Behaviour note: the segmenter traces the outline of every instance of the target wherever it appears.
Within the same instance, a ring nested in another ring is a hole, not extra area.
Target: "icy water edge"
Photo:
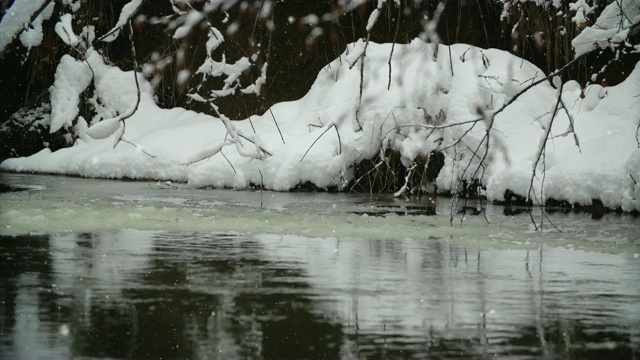
[[[487,217],[468,215],[450,227],[448,198],[431,208],[418,201],[408,202],[341,194],[269,193],[190,189],[181,184],[176,188],[148,183],[134,183],[1,173],[0,216],[0,359],[104,358],[141,359],[369,359],[387,358],[632,359],[640,357],[640,221],[633,216],[608,214],[594,221],[589,214],[549,214],[550,218],[560,230],[535,231],[528,214],[505,216],[516,212],[499,207],[487,207]]]

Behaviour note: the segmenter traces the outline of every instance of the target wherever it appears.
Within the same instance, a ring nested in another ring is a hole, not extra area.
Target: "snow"
[[[182,25],[178,27],[174,33],[173,38],[175,39],[179,39],[183,38],[189,34],[192,28],[200,23],[203,19],[203,15],[199,12],[193,9],[188,12],[186,16],[181,16],[178,20],[182,22]]]
[[[62,0],[62,5],[69,7],[70,10],[74,13],[78,11],[80,9],[82,0]]]
[[[234,63],[228,63],[224,52],[221,57],[221,61],[217,61],[213,59],[213,52],[224,42],[224,38],[221,32],[209,24],[208,39],[206,44],[207,54],[205,59],[196,72],[196,74],[204,75],[195,93],[188,94],[193,101],[206,102],[207,100],[196,92],[207,82],[208,77],[221,77],[225,74],[222,89],[209,89],[208,98],[212,100],[221,97],[229,96],[235,94],[240,85],[240,78],[242,74],[253,66],[258,54],[252,54],[251,58],[245,56],[241,57]],[[259,94],[261,87],[266,81],[266,77],[268,64],[265,62],[261,69],[261,74],[255,82],[247,87],[239,89],[241,92],[247,94]],[[184,31],[190,31],[190,27]],[[180,31],[180,27],[176,32],[176,34]]]
[[[7,131],[10,129],[10,125],[18,126],[27,129],[30,131],[38,131],[37,128],[41,126],[48,130],[51,123],[51,106],[47,103],[42,103],[41,105],[30,108],[21,108],[16,113],[12,114],[9,122],[5,122],[0,127],[0,131]]]
[[[114,121],[99,123],[88,130],[96,140],[80,141],[76,146],[54,152],[44,151],[27,158],[6,160],[1,166],[5,170],[50,172],[109,178],[151,178],[187,181],[195,186],[247,188],[250,184],[263,184],[266,188],[284,191],[308,181],[320,187],[341,186],[353,177],[353,164],[371,157],[388,148],[399,152],[405,166],[444,146],[445,167],[436,181],[440,193],[456,188],[461,179],[470,180],[478,175],[464,169],[470,164],[458,158],[472,159],[470,169],[479,165],[478,156],[473,156],[473,148],[483,155],[482,140],[486,133],[486,119],[481,116],[496,110],[532,80],[543,77],[542,70],[503,51],[480,49],[465,45],[451,46],[454,77],[451,73],[448,48],[440,44],[438,59],[433,57],[435,46],[417,40],[408,45],[396,45],[393,67],[405,70],[393,73],[391,88],[387,91],[389,46],[370,43],[368,47],[362,103],[357,120],[360,80],[359,69],[349,69],[347,61],[336,60],[321,71],[309,94],[297,101],[277,104],[262,116],[251,116],[255,134],[248,119],[229,124],[229,129],[239,135],[228,134],[224,122],[209,116],[181,109],[159,109],[148,92],[142,98],[138,111],[128,120],[124,138],[138,145],[120,144],[114,151],[112,135],[120,126]],[[545,163],[538,166],[538,176],[534,181],[534,192],[549,198],[583,204],[599,198],[607,207],[620,207],[628,211],[639,208],[637,192],[629,171],[637,162],[637,144],[634,136],[640,105],[632,97],[640,92],[640,70],[636,69],[622,85],[604,89],[595,84],[585,91],[592,95],[581,100],[578,84],[564,84],[563,99],[573,117],[581,148],[577,149],[572,135],[562,137],[569,125],[567,116],[560,110],[550,131],[551,139],[546,142]],[[488,164],[481,179],[490,200],[502,200],[506,189],[527,197],[533,164],[545,128],[550,122],[550,106],[556,102],[556,90],[546,83],[541,83],[493,118]],[[114,89],[131,88],[132,77],[93,59],[97,87],[107,71],[121,75],[108,77]],[[115,108],[125,111],[135,104],[135,93],[130,92]],[[113,102],[116,92],[101,91],[105,103]],[[284,145],[273,120],[283,132]],[[140,148],[157,157],[150,159]],[[541,179],[542,168],[545,176],[544,186]],[[505,155],[497,150],[508,149]]]
[[[42,42],[44,36],[43,31],[42,25],[44,21],[50,19],[53,13],[55,7],[55,3],[51,2],[32,22],[30,27],[26,29],[20,34],[19,38],[23,46],[28,49],[39,46]]]
[[[375,24],[376,23],[380,13],[380,9],[378,8],[377,8],[373,10],[369,18],[366,28],[367,32],[371,32],[372,29]]]
[[[72,123],[79,111],[80,95],[87,87],[91,81],[91,71],[88,65],[81,61],[75,60],[71,55],[64,55],[61,59],[56,71],[54,83],[50,89],[51,97],[50,95],[52,109],[51,114],[51,123],[50,132],[53,133],[64,127],[70,127]]]
[[[101,55],[91,48],[86,51],[86,61],[76,60],[69,55],[64,55],[57,68],[54,83],[50,89],[51,109],[51,133],[63,128],[70,128],[78,115],[79,109],[80,97],[92,81],[94,85],[94,97],[89,101],[96,111],[95,117],[89,122],[95,125],[88,129],[87,133],[94,138],[104,138],[112,134],[118,128],[113,123],[114,118],[132,112],[135,107],[135,100],[137,96],[137,91],[133,77],[132,72],[124,72],[112,66],[106,65]],[[152,88],[146,81],[141,84],[141,92],[150,97],[152,96]],[[129,99],[135,99],[132,104]],[[110,119],[102,122],[98,122],[105,119]],[[109,133],[110,129],[114,130]],[[84,129],[81,125],[80,129]]]
[[[111,42],[117,39],[122,28],[133,16],[141,5],[143,0],[133,0],[128,3],[124,5],[122,9],[117,23],[106,35],[101,38],[101,40],[107,42]]]
[[[345,57],[346,62],[348,63],[350,68],[354,66],[357,61],[364,56],[366,48],[366,43],[362,40],[358,40],[357,42],[347,47],[347,53]]]
[[[586,28],[577,36],[573,39],[572,44],[577,57],[584,54],[597,49],[603,49],[609,46],[614,47],[626,42],[633,24],[640,24],[640,0],[614,1],[604,9],[594,25]],[[640,52],[640,47],[636,45],[635,50]]]
[[[276,104],[263,115],[233,122],[179,108],[161,109],[154,103],[150,85],[141,79],[142,95],[138,109],[126,122],[126,130],[111,118],[134,109],[137,98],[133,75],[106,64],[97,53],[90,51],[87,59],[94,72],[98,109],[87,130],[83,120],[74,128],[91,136],[79,134],[76,146],[53,152],[46,149],[30,157],[5,160],[0,166],[3,170],[43,172],[107,178],[148,178],[186,182],[194,186],[210,186],[242,189],[256,183],[272,190],[287,191],[302,183],[310,182],[321,188],[335,186],[342,190],[354,177],[354,165],[387,150],[399,152],[404,166],[408,168],[432,151],[442,151],[446,164],[435,181],[441,194],[456,190],[461,180],[478,179],[485,187],[489,200],[503,200],[507,189],[525,197],[529,195],[533,165],[542,143],[546,152],[537,166],[532,191],[539,202],[539,196],[587,205],[597,198],[609,207],[631,211],[640,209],[638,178],[639,151],[635,135],[640,111],[640,66],[621,85],[604,88],[593,84],[582,92],[577,82],[569,82],[563,85],[562,99],[573,120],[580,147],[576,146],[569,119],[562,108],[551,121],[558,91],[545,81],[529,90],[501,112],[501,107],[532,82],[546,76],[539,68],[504,51],[457,44],[450,47],[415,41],[406,45],[395,44],[390,86],[388,64],[391,44],[369,44],[364,62],[365,78],[360,96],[360,66],[351,69],[347,58],[358,54],[363,44],[349,45],[349,55],[344,54],[321,70],[311,90],[300,100]],[[52,129],[71,125],[78,95],[87,80],[84,63],[67,58],[63,63],[52,92],[52,122]],[[232,77],[239,70],[227,64],[222,71]],[[550,123],[549,140],[541,139]],[[125,140],[114,145],[118,136]],[[482,157],[486,166],[479,168]]]
[[[310,14],[300,19],[300,24],[304,25],[317,26],[320,22],[320,21],[319,17],[315,14]],[[295,21],[295,17],[294,19],[291,23]]]
[[[15,1],[2,17],[0,24],[0,53],[2,53],[5,49],[13,40],[18,33],[27,28],[32,15],[45,4],[46,0],[31,0],[29,1]],[[35,44],[37,38],[26,39],[28,45]],[[25,35],[27,37],[37,37],[36,33]],[[37,24],[34,24],[34,29],[37,33]]]
[[[592,12],[595,8],[595,6],[591,6],[584,0],[578,0],[569,4],[569,9],[575,12],[575,16],[571,20],[579,26],[586,23],[586,16]]]
[[[547,153],[544,190],[545,197],[568,201],[572,203],[591,204],[592,199],[600,199],[605,206],[630,211],[640,209],[639,198],[633,193],[638,191],[630,175],[634,173],[638,144],[634,135],[640,111],[640,103],[633,97],[640,93],[640,68],[637,67],[625,82],[617,86],[608,88],[603,92],[600,86],[592,84],[590,92],[603,94],[603,98],[592,109],[580,107],[584,101],[579,98],[579,87],[575,82],[573,88],[564,92],[567,104],[573,104],[572,111],[575,117],[575,130],[580,140],[581,152],[575,145],[572,136],[557,137],[547,142]],[[522,156],[512,167],[503,169],[495,174],[487,183],[488,196],[493,199],[501,199],[507,188],[519,194],[526,194],[530,180],[531,157]],[[521,147],[531,148],[538,138],[522,138]],[[554,124],[554,130],[558,134],[565,133],[567,124]],[[542,179],[535,179],[534,184],[538,195],[542,190]]]
[[[255,83],[250,85],[245,88],[240,90],[242,93],[247,94],[254,94],[259,95],[261,91],[261,88],[266,82],[268,63],[264,63],[261,69],[261,76],[256,79]]]
[[[58,36],[62,39],[64,43],[70,46],[74,47],[78,45],[79,41],[73,30],[72,25],[73,14],[65,14],[60,16],[60,20],[55,26],[55,31]]]

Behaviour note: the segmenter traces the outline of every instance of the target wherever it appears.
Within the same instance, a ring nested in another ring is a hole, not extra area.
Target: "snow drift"
[[[590,86],[585,89],[571,81],[556,89],[547,80],[531,88],[502,110],[514,97],[534,82],[546,76],[539,68],[504,51],[459,44],[449,46],[429,44],[416,40],[406,45],[396,45],[389,65],[392,44],[370,44],[365,48],[363,41],[349,45],[345,53],[322,69],[308,94],[297,101],[276,104],[262,115],[226,124],[217,118],[179,108],[161,109],[155,104],[146,84],[137,111],[126,122],[126,131],[115,149],[113,135],[101,140],[91,139],[84,127],[74,146],[54,152],[46,149],[30,157],[5,160],[0,166],[3,170],[39,172],[110,178],[157,179],[189,182],[193,186],[231,187],[241,189],[256,183],[272,190],[287,191],[302,183],[309,182],[321,188],[334,187],[342,189],[354,181],[354,165],[391,151],[399,153],[403,165],[410,169],[415,162],[436,150],[444,155],[445,163],[436,180],[438,191],[444,194],[456,189],[463,180],[470,184],[474,179],[484,186],[489,200],[503,200],[506,190],[539,200],[551,198],[586,205],[598,198],[606,207],[640,211],[640,151],[636,137],[640,111],[640,68],[636,68],[626,81],[615,87]],[[94,76],[112,82],[100,90],[101,103],[111,104],[111,113],[125,113],[135,106],[136,95],[125,98],[121,95],[135,89],[133,75],[95,61]],[[537,154],[544,150],[535,170]],[[414,184],[408,184],[407,190],[416,191]]]

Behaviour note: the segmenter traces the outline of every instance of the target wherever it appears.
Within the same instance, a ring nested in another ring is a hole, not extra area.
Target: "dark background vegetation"
[[[223,51],[229,61],[261,51],[254,67],[244,75],[244,83],[250,83],[259,75],[262,62],[268,61],[267,81],[259,95],[239,95],[217,100],[220,110],[231,118],[238,119],[264,112],[274,103],[299,99],[307,92],[321,69],[345,50],[346,44],[366,36],[366,23],[378,0],[371,0],[348,13],[334,0],[297,0],[273,1],[273,12],[266,18],[259,17],[262,0],[240,2],[228,11],[229,22],[223,23],[225,14],[217,12],[208,16],[209,22],[224,33],[229,25],[235,23],[237,31],[225,34],[226,40],[214,58],[220,58]],[[445,9],[439,22],[437,31],[443,44],[461,43],[507,50],[532,62],[548,73],[572,60],[571,39],[581,30],[570,20],[573,15],[565,3],[562,16],[558,16],[556,7],[546,9],[529,2],[512,6],[508,17],[502,20],[503,5],[495,0],[463,0],[459,1],[444,1]],[[11,115],[23,107],[32,107],[48,101],[49,88],[53,82],[56,67],[62,55],[75,52],[62,42],[53,31],[54,19],[44,23],[44,42],[29,52],[16,39],[0,60],[0,118],[4,131],[0,131],[0,159],[30,154],[41,149],[45,141],[52,150],[67,145],[68,140],[43,128],[29,130],[12,125]],[[150,63],[156,67],[151,76],[157,78],[156,94],[160,107],[180,107],[212,113],[207,104],[189,102],[186,95],[200,80],[201,76],[192,76],[187,84],[176,85],[176,74],[183,69],[189,69],[193,74],[205,58],[206,28],[196,29],[185,39],[174,40],[166,24],[173,13],[169,1],[145,0],[134,23],[134,40],[139,64]],[[387,5],[370,35],[370,41],[408,43],[422,32],[425,17],[431,18],[440,1],[424,1],[402,0],[400,9]],[[614,51],[596,51],[566,73],[567,79],[575,79],[585,86],[604,64],[609,64],[595,81],[613,85],[623,80],[638,60],[637,54],[612,62]],[[86,0],[74,18],[79,27],[88,24],[94,25],[98,36],[105,33],[116,23],[122,7],[130,0]],[[132,70],[134,65],[127,35],[122,35],[111,44],[97,41],[93,44],[114,64],[125,70]],[[299,19],[314,13],[322,20],[315,26],[303,24]],[[600,1],[600,8],[588,17],[592,24],[602,8],[612,1]],[[12,2],[5,0],[0,3],[2,15]],[[80,114],[90,119],[91,109],[82,107]],[[316,26],[322,28],[321,36],[309,36]],[[541,34],[542,41],[533,38],[535,33]],[[267,24],[270,20],[274,25],[270,30]],[[517,23],[518,32],[512,31]],[[61,11],[58,3],[56,12]]]

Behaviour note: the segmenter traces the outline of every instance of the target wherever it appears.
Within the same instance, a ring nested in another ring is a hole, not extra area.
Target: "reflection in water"
[[[114,233],[55,236],[0,237],[0,358],[15,359],[84,357],[88,358],[183,359],[418,358],[602,358],[633,359],[640,352],[640,262],[631,254],[606,254],[545,247],[517,250],[484,249],[450,244],[445,240],[419,241],[405,240],[383,241],[267,235],[209,234],[178,234],[163,232],[122,231]]]

